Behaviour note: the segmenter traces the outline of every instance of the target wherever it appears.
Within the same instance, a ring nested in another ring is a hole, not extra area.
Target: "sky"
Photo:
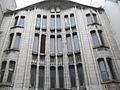
[[[105,0],[70,0],[71,1],[77,2],[82,4],[89,5],[97,7],[99,7],[103,4]],[[28,6],[35,3],[42,1],[44,0],[16,0],[17,4],[17,9],[27,6]],[[92,3],[90,2],[92,1]]]

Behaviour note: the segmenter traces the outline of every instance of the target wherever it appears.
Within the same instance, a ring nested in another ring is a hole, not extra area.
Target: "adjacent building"
[[[0,29],[1,32],[0,37],[0,69],[1,73],[0,74],[0,90],[120,90],[120,63],[119,50],[116,41],[112,32],[113,29],[106,14],[102,8],[97,8],[81,4],[66,0],[46,0],[20,9],[5,13]]]

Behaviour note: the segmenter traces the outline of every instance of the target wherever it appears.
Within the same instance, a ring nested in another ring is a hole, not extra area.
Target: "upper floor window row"
[[[16,15],[15,20],[14,26],[24,27],[25,17],[26,16],[17,16]]]

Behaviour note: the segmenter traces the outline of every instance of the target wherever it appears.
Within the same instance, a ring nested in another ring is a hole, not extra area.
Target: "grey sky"
[[[77,2],[83,4],[88,5],[92,4],[91,5],[97,7],[101,6],[101,4],[103,4],[105,0],[92,0],[92,2],[91,4],[91,0],[69,0],[72,1]],[[16,0],[17,4],[17,9],[30,5],[38,2],[42,1],[44,0]]]

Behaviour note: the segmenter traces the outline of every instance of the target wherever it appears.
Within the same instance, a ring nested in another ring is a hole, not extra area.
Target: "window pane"
[[[12,44],[14,34],[10,34],[9,44],[8,48],[10,49]]]
[[[93,16],[93,23],[98,23],[97,19],[96,14],[92,14]]]
[[[21,35],[22,34],[18,33],[17,32],[14,45],[15,46],[13,47],[18,49],[20,44]]]
[[[75,72],[74,66],[69,66],[70,79],[71,83],[71,87],[76,87],[76,83]]]
[[[18,18],[20,17],[16,16],[18,17],[15,17],[15,21],[14,26],[17,26]]]
[[[75,21],[74,14],[72,14],[70,15],[71,27],[75,27],[76,25]]]
[[[58,35],[57,38],[57,47],[58,53],[62,53],[62,40],[61,35]]]
[[[58,62],[59,64],[63,64],[63,56],[58,56]]]
[[[60,88],[64,88],[64,72],[63,67],[58,67],[59,79],[59,86]]]
[[[55,56],[51,56],[50,58],[50,62],[53,63],[55,63]]]
[[[42,29],[47,29],[47,16],[43,16],[42,25]]]
[[[101,42],[102,45],[104,45],[103,34],[102,36],[102,31],[98,30],[100,31],[98,31]]]
[[[40,53],[45,53],[45,47],[46,39],[46,35],[41,35],[41,44]]]
[[[33,47],[33,52],[37,53],[38,52],[39,42],[39,34],[35,34]]]
[[[80,85],[83,85],[84,83],[84,77],[82,64],[78,64],[77,66],[78,76]]]
[[[75,56],[76,62],[80,62],[81,61],[81,57],[80,53],[79,53],[75,54]]]
[[[71,28],[70,27],[68,15],[65,15],[64,20],[65,18],[65,29]]]
[[[41,15],[37,15],[36,24],[35,28],[38,29],[40,29],[41,19]]]
[[[35,87],[36,83],[36,67],[37,66],[33,65],[31,67],[31,79],[30,84],[31,82],[31,87]]]
[[[73,63],[74,62],[73,55],[68,55],[69,61],[69,63]]]
[[[68,52],[72,52],[72,46],[71,37],[69,33],[67,36],[66,34],[67,42],[67,46]]]
[[[57,15],[56,22],[57,31],[58,30],[62,29],[61,28],[61,20],[60,15]]]
[[[95,31],[92,31],[91,34],[93,42],[94,47],[100,46],[99,41],[97,35]]]
[[[45,67],[41,66],[39,68],[39,86],[38,84],[39,88],[44,88],[44,68]]]
[[[24,27],[24,24],[25,16],[21,16],[19,23],[19,26]]]
[[[52,35],[50,38],[50,51],[51,53],[55,53],[55,36]]]
[[[51,23],[50,23],[51,25],[50,29],[53,30],[55,30],[55,16],[53,15],[51,15]]]
[[[56,74],[55,67],[50,67],[50,78],[51,82],[50,85],[51,83],[51,88],[55,88],[56,84]]]
[[[92,18],[90,14],[88,14],[86,15],[88,24],[93,24]]]
[[[73,34],[74,46],[75,51],[79,51],[79,43],[77,33],[76,33],[74,34]]]

